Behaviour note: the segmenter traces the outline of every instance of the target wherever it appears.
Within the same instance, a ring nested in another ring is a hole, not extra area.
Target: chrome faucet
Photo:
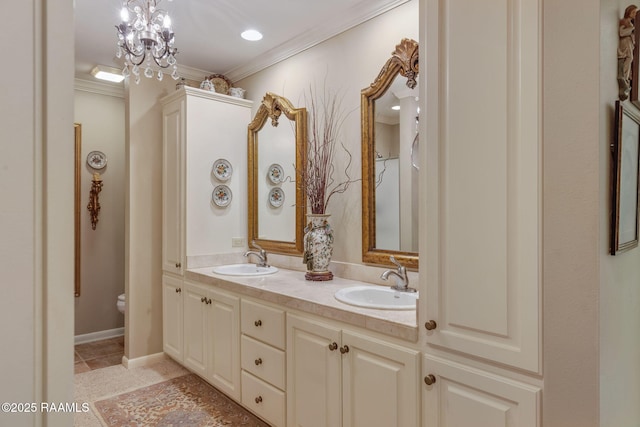
[[[260,261],[255,264],[259,267],[269,267],[267,264],[267,254],[265,250],[263,249],[253,240],[251,243],[253,247],[259,249],[259,253],[258,251],[248,251],[244,253],[244,257],[248,257],[252,255],[256,256],[259,260]]]
[[[390,288],[398,291],[409,292],[414,292],[418,291],[414,288],[408,287],[409,280],[407,275],[406,268],[397,261],[393,255],[390,258],[391,262],[397,266],[397,270],[393,270],[391,269],[384,271],[380,277],[384,280],[388,280],[389,275],[393,275],[395,278],[396,284]]]

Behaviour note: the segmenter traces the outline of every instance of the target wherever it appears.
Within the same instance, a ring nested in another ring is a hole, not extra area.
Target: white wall
[[[600,4],[600,42],[600,149],[600,284],[600,387],[601,409],[600,418],[602,427],[623,427],[640,425],[640,367],[640,269],[640,247],[614,256],[609,255],[611,182],[610,177],[611,166],[609,146],[614,136],[614,121],[615,102],[618,93],[617,68],[618,21],[624,14],[624,9],[630,4],[640,5],[640,3],[620,0],[603,0]]]
[[[352,178],[361,178],[360,91],[372,83],[398,43],[404,38],[418,39],[418,0],[413,0],[335,37],[240,81],[235,84],[247,90],[247,98],[254,100],[254,115],[264,94],[269,91],[288,98],[296,108],[304,106],[304,95],[311,85],[317,92],[325,88],[341,93],[344,112],[349,114],[343,128],[342,141],[354,157],[350,171]],[[345,193],[334,196],[329,203],[328,212],[332,215],[331,222],[335,237],[333,261],[361,264],[361,183],[357,182]],[[344,177],[343,172],[348,159],[346,154],[338,148],[336,159],[336,179],[339,183]]]
[[[125,134],[124,124],[125,116],[124,93],[122,87],[116,88],[91,82],[77,81],[75,93],[75,122],[81,124],[82,138],[81,165],[81,204],[80,208],[81,224],[81,295],[75,299],[75,335],[79,335],[119,328],[124,326],[124,317],[116,308],[117,296],[124,292],[124,254]],[[92,231],[89,211],[87,207],[91,186],[92,174],[96,171],[85,164],[87,153],[97,150],[104,152],[108,159],[107,166],[99,172],[103,181],[103,188],[99,194],[100,210],[96,229]]]
[[[242,251],[246,248],[232,248],[232,237],[243,237],[246,243],[247,224],[247,126],[251,119],[250,103],[243,101],[236,103],[234,97],[225,101],[207,99],[197,96],[189,96],[186,103],[187,113],[187,163],[186,174],[187,178],[186,241],[186,255],[190,257]],[[221,184],[227,185],[232,192],[232,201],[227,207],[220,207],[212,203],[212,194],[214,187]],[[233,169],[232,175],[227,181],[221,182],[212,175],[213,162],[221,158],[229,161]]]

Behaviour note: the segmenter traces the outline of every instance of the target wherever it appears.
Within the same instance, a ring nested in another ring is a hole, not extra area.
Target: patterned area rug
[[[113,427],[172,427],[176,426],[195,427],[243,426],[254,427],[267,427],[269,426],[194,374],[184,376],[143,388],[107,399],[95,402],[94,405],[106,426]]]

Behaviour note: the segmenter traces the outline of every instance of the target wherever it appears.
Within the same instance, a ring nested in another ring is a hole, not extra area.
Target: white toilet
[[[124,294],[120,294],[117,299],[117,310],[124,314],[125,312],[125,294],[123,293]]]

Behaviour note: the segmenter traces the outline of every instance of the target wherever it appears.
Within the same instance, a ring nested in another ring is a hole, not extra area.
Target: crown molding
[[[115,97],[122,98],[125,96],[124,85],[123,83],[105,83],[77,78],[75,78],[74,85],[74,89],[80,91]]]
[[[196,68],[178,64],[178,72],[180,77],[184,78],[188,80],[193,80],[199,82],[203,81],[206,77],[211,75],[215,73],[209,71],[203,70]]]
[[[310,29],[300,36],[290,40],[276,47],[257,57],[249,63],[224,72],[225,76],[234,82],[245,78],[321,43],[346,31],[360,24],[412,0],[398,0],[391,2],[384,0],[363,0],[352,7],[355,12],[352,14],[348,13],[332,18],[332,22],[325,22],[321,25]]]

